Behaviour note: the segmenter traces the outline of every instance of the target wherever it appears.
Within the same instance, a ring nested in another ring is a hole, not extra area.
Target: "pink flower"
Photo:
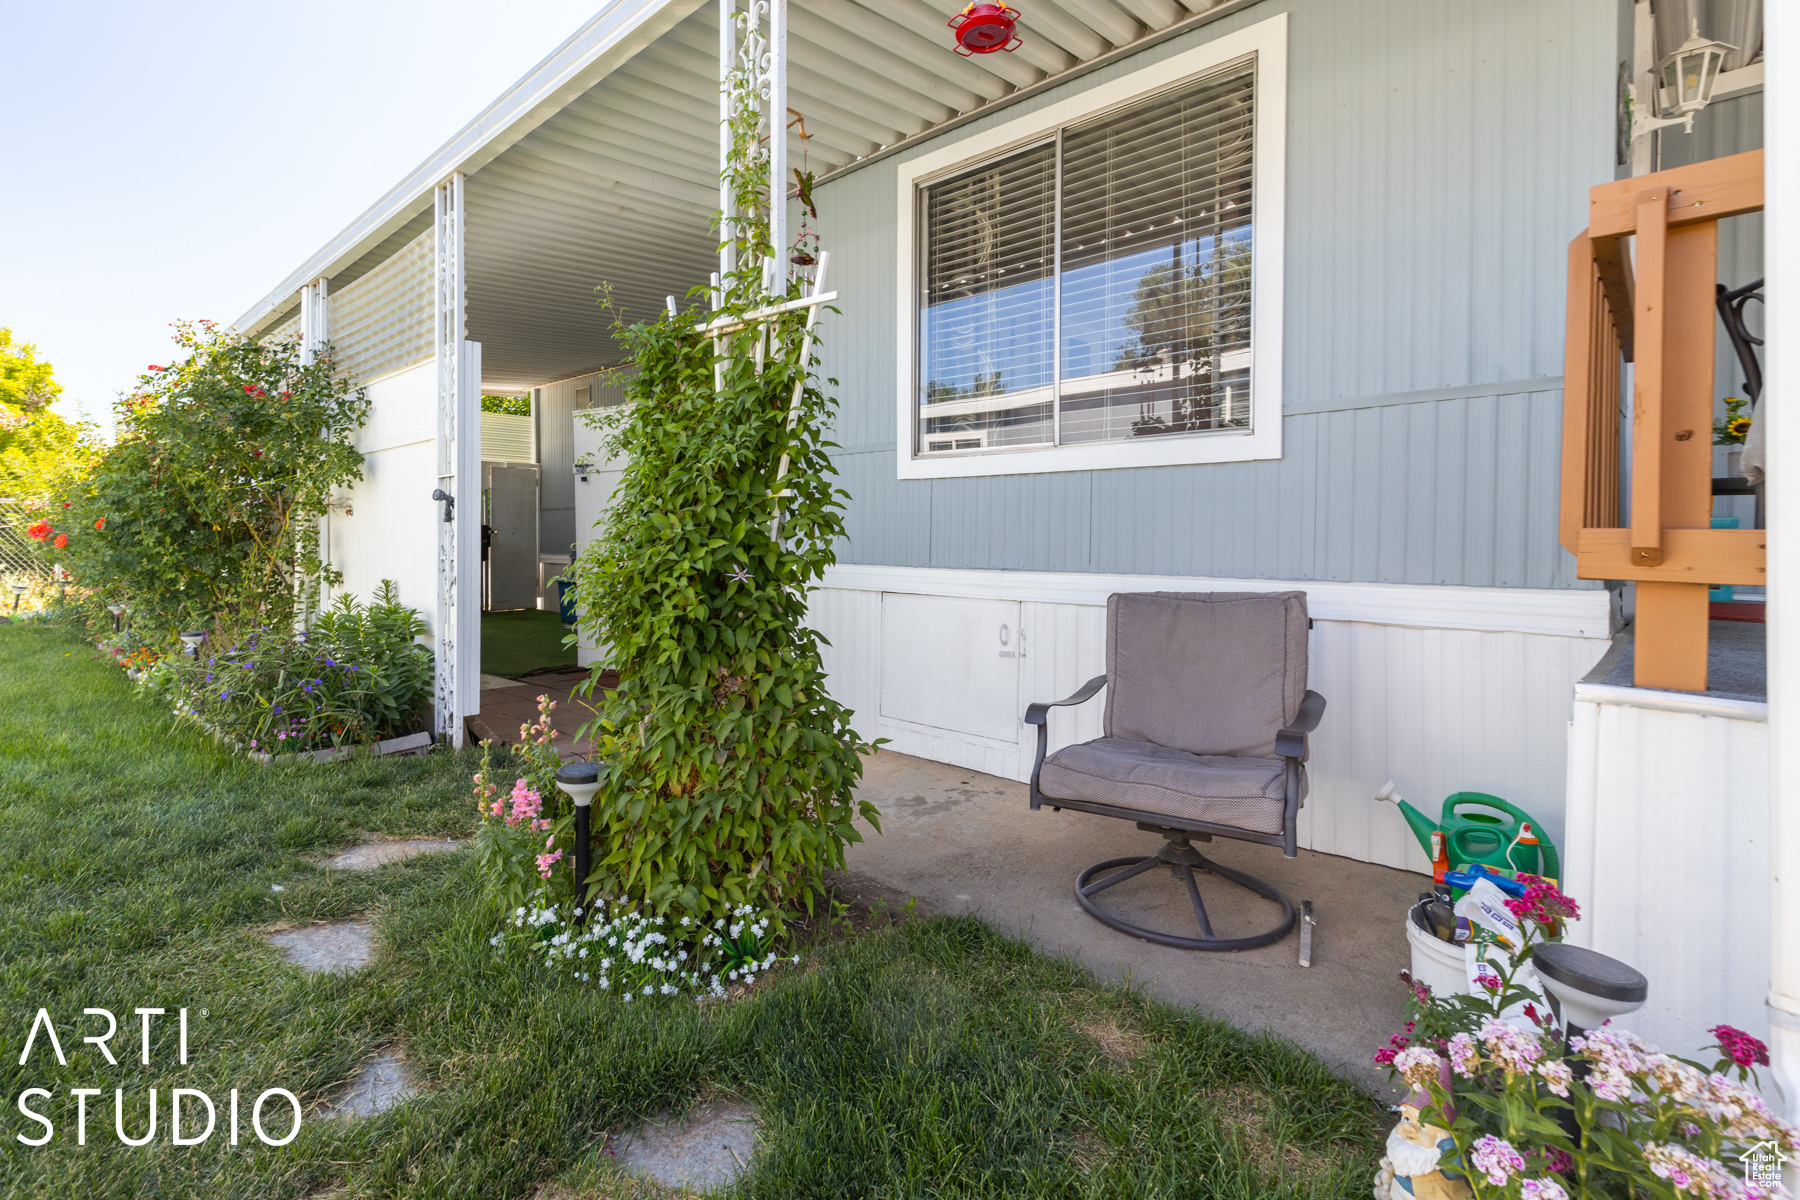
[[[1439,1069],[1444,1061],[1428,1047],[1416,1046],[1399,1051],[1393,1065],[1407,1082],[1420,1089],[1439,1082]]]
[[[1672,1143],[1662,1144],[1651,1143],[1644,1147],[1643,1153],[1646,1164],[1657,1177],[1668,1180],[1677,1190],[1698,1190],[1709,1182],[1711,1173],[1705,1160],[1683,1147]]]
[[[561,860],[564,852],[559,849],[552,852],[541,854],[536,857],[536,864],[538,872],[542,878],[549,880],[553,865]]]
[[[1510,1073],[1527,1073],[1542,1056],[1542,1048],[1535,1036],[1505,1021],[1490,1017],[1484,1021],[1479,1033],[1487,1057]]]
[[[1566,1061],[1559,1059],[1538,1063],[1537,1072],[1553,1095],[1565,1098],[1569,1095],[1570,1086],[1573,1078],[1572,1071]]]
[[[1523,1171],[1525,1164],[1522,1157],[1509,1141],[1491,1135],[1485,1135],[1475,1142],[1471,1154],[1471,1161],[1476,1170],[1485,1175],[1489,1183],[1495,1186],[1504,1186],[1513,1175]]]
[[[541,813],[541,798],[538,793],[531,789],[527,781],[521,777],[515,784],[511,793],[511,810],[506,819],[506,824],[512,826],[537,819]]]
[[[1466,1032],[1460,1032],[1453,1036],[1448,1043],[1447,1052],[1453,1068],[1459,1075],[1472,1076],[1476,1073],[1479,1062],[1479,1052],[1473,1036]]]
[[[1749,1034],[1732,1026],[1722,1024],[1709,1030],[1717,1039],[1718,1048],[1740,1067],[1770,1064],[1768,1049],[1765,1043]]]
[[[1571,920],[1579,919],[1579,905],[1554,885],[1540,877],[1522,874],[1517,877],[1520,882],[1527,884],[1523,897],[1506,901],[1505,906],[1514,916],[1544,924],[1550,924],[1564,919]]]
[[[1374,1064],[1380,1066],[1392,1066],[1399,1052],[1391,1047],[1384,1047],[1376,1051],[1373,1057]]]
[[[1549,1179],[1529,1179],[1521,1183],[1521,1200],[1568,1200],[1568,1194],[1558,1183]]]

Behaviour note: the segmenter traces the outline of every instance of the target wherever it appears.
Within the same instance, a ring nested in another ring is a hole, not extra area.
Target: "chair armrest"
[[[1289,726],[1279,731],[1276,738],[1276,752],[1278,756],[1305,759],[1308,749],[1308,736],[1319,724],[1326,706],[1325,697],[1309,689],[1304,696],[1294,722]]]
[[[1052,702],[1037,702],[1029,705],[1024,717],[1025,723],[1042,726],[1046,723],[1048,710],[1053,707],[1066,706],[1081,704],[1092,698],[1107,682],[1107,678],[1104,674],[1088,681],[1077,692],[1066,698]]]

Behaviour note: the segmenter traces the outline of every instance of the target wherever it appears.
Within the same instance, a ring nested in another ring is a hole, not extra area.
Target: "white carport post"
[[[1769,745],[1771,756],[1771,977],[1768,997],[1773,1071],[1787,1119],[1800,1121],[1800,477],[1787,476],[1789,466],[1800,467],[1800,413],[1793,406],[1800,393],[1800,296],[1788,284],[1800,289],[1800,82],[1780,70],[1768,73],[1765,94],[1766,131],[1765,190],[1767,383],[1756,419],[1766,421],[1767,491]],[[1768,44],[1779,54],[1800,46],[1800,8],[1786,3],[1769,5],[1765,14]],[[1787,1187],[1800,1192],[1800,1161],[1786,1164]]]
[[[300,288],[300,334],[299,361],[302,366],[310,365],[329,338],[329,315],[326,278],[322,276]]]
[[[480,508],[478,398],[480,390],[480,347],[465,340],[464,174],[456,172],[437,187],[435,197],[434,277],[435,281],[437,409],[436,450],[437,481],[433,508],[437,545],[436,665],[435,695],[437,731],[456,749],[464,745],[464,717],[478,711],[479,600],[473,592],[478,582]]]
[[[787,51],[788,12],[786,0],[765,0],[770,11],[769,64],[766,80],[770,158],[769,197],[769,236],[775,267],[770,283],[772,294],[784,294],[790,265],[787,238],[786,200],[788,168],[786,127],[788,122]]]

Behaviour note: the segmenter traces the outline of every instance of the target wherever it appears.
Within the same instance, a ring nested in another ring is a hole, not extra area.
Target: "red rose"
[[[67,535],[59,534],[54,540],[53,545],[58,549],[66,548],[68,541]]]
[[[52,527],[48,521],[41,520],[29,526],[27,532],[32,539],[42,541],[49,537]]]
[[[100,518],[95,521],[94,528],[97,530],[103,530],[105,523],[105,518]]]
[[[151,364],[146,368],[150,371],[155,372],[159,372],[164,369],[161,365]]]

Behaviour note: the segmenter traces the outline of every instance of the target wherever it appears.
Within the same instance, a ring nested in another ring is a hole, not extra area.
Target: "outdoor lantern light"
[[[1695,116],[1711,101],[1719,72],[1726,52],[1737,47],[1701,37],[1695,19],[1690,26],[1690,36],[1679,47],[1661,60],[1659,73],[1653,76],[1648,106],[1653,115],[1641,116],[1633,122],[1633,140],[1655,129],[1683,123],[1685,132],[1691,133]],[[1663,87],[1670,92],[1673,104],[1666,116],[1658,112]]]
[[[1642,974],[1625,963],[1588,949],[1566,943],[1544,943],[1533,949],[1532,962],[1546,991],[1560,1004],[1566,1038],[1573,1038],[1602,1025],[1607,1020],[1639,1009],[1647,998],[1647,980]]]
[[[574,832],[575,838],[574,865],[579,922],[585,924],[587,917],[586,882],[591,871],[590,858],[591,805],[593,796],[599,788],[602,764],[594,762],[575,762],[559,767],[554,777],[557,787],[571,798],[576,807]]]
[[[190,657],[197,657],[198,648],[205,639],[205,631],[181,631],[178,636],[184,647],[184,652]]]
[[[965,57],[1004,50],[1010,52],[1023,42],[1015,32],[1015,26],[1021,15],[1019,11],[1002,3],[988,2],[974,2],[946,22],[956,33],[956,53]]]

